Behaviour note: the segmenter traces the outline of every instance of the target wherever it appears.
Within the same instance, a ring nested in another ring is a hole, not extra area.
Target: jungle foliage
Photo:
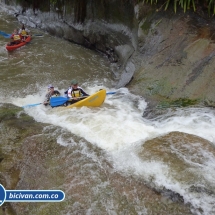
[[[215,0],[164,0],[166,1],[159,1],[159,3],[161,3],[163,2],[164,10],[168,10],[166,9],[172,6],[176,14],[177,10],[177,8],[180,7],[186,12],[188,10],[192,8],[195,12],[198,5],[198,7],[206,8],[208,9],[208,13],[209,15],[213,14],[214,16],[215,12]],[[143,0],[143,2],[153,4],[158,4],[158,0]]]
[[[83,22],[86,16],[87,7],[90,5],[96,5],[99,7],[102,5],[108,5],[109,0],[15,0],[23,6],[23,8],[29,8],[29,7],[33,8],[33,10],[39,9],[43,11],[49,11],[51,7],[58,8],[58,12],[69,11],[74,13],[76,22]],[[174,9],[175,14],[179,8],[182,8],[184,12],[185,12],[191,9],[191,10],[196,11],[200,10],[208,12],[209,16],[210,16],[215,14],[215,0],[120,0],[121,4],[126,4],[135,5],[139,3],[150,4],[157,6],[160,10]]]

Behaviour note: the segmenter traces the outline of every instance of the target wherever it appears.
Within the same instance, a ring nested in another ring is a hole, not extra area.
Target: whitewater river
[[[207,108],[197,108],[179,109],[171,110],[166,114],[152,120],[146,119],[142,117],[147,105],[143,97],[131,94],[127,88],[117,89],[114,88],[115,81],[110,69],[111,67],[106,58],[97,53],[79,46],[51,36],[36,29],[31,29],[33,35],[42,34],[42,36],[33,36],[33,40],[24,47],[11,53],[6,52],[5,44],[9,41],[0,35],[0,98],[2,103],[10,103],[21,107],[27,104],[31,104],[42,102],[47,91],[47,85],[52,84],[62,93],[67,89],[72,79],[75,78],[79,81],[81,87],[87,92],[91,94],[100,89],[106,89],[108,93],[113,91],[117,94],[108,95],[103,105],[98,108],[89,108],[85,107],[78,109],[70,109],[66,110],[62,108],[54,109],[48,108],[41,105],[31,108],[25,109],[26,113],[33,117],[36,121],[58,126],[71,134],[70,137],[57,136],[57,143],[66,147],[75,143],[75,137],[82,138],[82,156],[93,157],[95,152],[85,150],[83,145],[87,142],[102,150],[108,161],[113,164],[113,169],[126,177],[132,175],[136,178],[140,179],[146,183],[153,184],[157,189],[165,188],[181,195],[184,199],[185,203],[189,203],[193,214],[204,214],[210,215],[215,214],[215,200],[214,196],[215,190],[215,157],[208,152],[202,152],[201,156],[205,157],[205,161],[201,163],[201,168],[192,163],[192,158],[184,157],[185,161],[194,167],[200,176],[204,176],[201,186],[206,182],[211,192],[202,193],[193,193],[187,189],[187,184],[179,181],[175,182],[170,173],[171,171],[163,162],[144,161],[138,156],[138,152],[145,141],[164,135],[172,131],[178,131],[196,135],[210,141],[215,147],[215,110]],[[18,24],[15,18],[0,12],[0,30],[10,34]],[[140,207],[135,209],[141,214],[152,214]],[[117,214],[117,210],[112,204],[112,208],[108,214]],[[101,160],[97,158],[96,162],[100,165]],[[93,178],[96,172],[91,172]]]

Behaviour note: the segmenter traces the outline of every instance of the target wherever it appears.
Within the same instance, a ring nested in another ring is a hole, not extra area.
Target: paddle
[[[51,107],[55,107],[60,106],[67,102],[67,101],[71,100],[71,98],[61,97],[51,97],[50,99],[50,103]],[[29,104],[21,107],[24,108],[33,107],[44,103],[36,103],[34,104]],[[85,97],[81,97],[79,98],[83,98]]]
[[[117,93],[115,92],[107,92],[106,95],[113,94]]]
[[[8,34],[2,31],[0,31],[0,35],[1,35],[6,38],[10,38],[12,34]],[[43,35],[41,34],[34,34],[30,36],[43,37]]]
[[[62,97],[51,97],[50,99],[50,103],[51,107],[55,107],[60,106],[67,102],[69,99],[70,101],[70,98]]]
[[[0,35],[1,35],[6,38],[10,38],[11,36],[11,34],[8,34],[2,31],[0,31]]]
[[[74,100],[73,98],[59,97],[51,97],[50,100],[50,106],[53,107],[61,106],[62,105],[68,101],[70,101]],[[79,99],[82,99],[87,97],[89,96],[84,96],[80,97],[76,97],[76,98],[79,102]]]
[[[61,106],[62,105],[68,101],[72,99],[71,98],[61,97],[51,97],[50,101],[50,105],[53,107]],[[43,103],[37,103],[33,104],[29,104],[21,107],[25,108],[32,107],[42,104]],[[106,95],[114,94],[117,92],[107,92]],[[82,98],[84,97],[79,97]]]
[[[53,108],[54,107],[62,105],[69,100],[70,100],[70,98],[60,97],[51,97],[50,100],[50,104]],[[42,103],[37,103],[33,104],[29,104],[21,107],[24,108],[25,108],[37,106],[41,104],[44,104]]]
[[[34,104],[29,104],[21,107],[24,108],[33,107],[39,105],[43,103],[36,103]]]

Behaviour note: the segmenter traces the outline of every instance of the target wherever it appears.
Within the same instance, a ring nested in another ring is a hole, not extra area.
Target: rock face
[[[206,20],[196,14],[190,12],[190,13],[167,14],[157,13],[143,19],[139,26],[139,51],[142,55],[139,61],[141,63],[139,69],[135,71],[133,82],[129,86],[130,90],[151,98],[155,98],[160,100],[165,99],[176,100],[182,98],[188,98],[192,100],[196,100],[208,102],[215,101],[215,97],[213,90],[215,83],[215,79],[214,69],[215,63],[215,48],[213,32],[214,21],[210,20]]]
[[[45,30],[51,34],[95,50],[105,54],[113,64],[112,69],[116,79],[116,88],[128,86],[131,91],[158,102],[164,100],[191,99],[205,104],[214,106],[215,98],[213,91],[215,84],[215,75],[214,71],[215,65],[214,22],[214,18],[209,18],[207,14],[202,14],[200,10],[196,13],[189,11],[185,13],[178,10],[177,14],[171,11],[162,12],[159,8],[160,6],[155,7],[147,4],[140,3],[136,5],[130,1],[113,0],[109,1],[79,1],[84,2],[77,16],[74,9],[78,5],[66,3],[57,7],[53,7],[51,13],[44,12],[17,7],[14,12],[19,20],[27,25]]]
[[[59,214],[87,214],[90,210],[90,214],[137,214],[143,211],[152,214],[174,215],[183,214],[191,215],[189,206],[179,201],[173,201],[163,196],[159,193],[149,188],[141,178],[136,178],[132,176],[124,176],[117,172],[112,166],[112,164],[105,159],[106,155],[102,150],[91,144],[89,144],[65,131],[52,125],[37,123],[20,108],[8,104],[0,105],[0,120],[1,124],[0,137],[0,183],[8,190],[61,190],[65,192],[65,200],[57,203],[39,202],[15,202],[13,203],[5,202],[0,209],[0,214],[7,214],[11,215],[18,214],[36,214],[40,215]],[[68,145],[64,146],[57,143],[57,137],[62,135],[69,138]],[[74,137],[76,142],[71,141]]]
[[[79,11],[78,16],[75,11],[77,4],[67,2],[59,7],[53,7],[51,12],[42,12],[38,10],[23,10],[23,8],[17,8],[16,15],[19,21],[24,23],[29,26],[43,29],[52,35],[57,36],[69,41],[76,43],[105,54],[113,64],[112,69],[117,81],[117,87],[125,86],[131,79],[135,70],[135,66],[132,60],[132,56],[137,47],[137,35],[137,20],[135,19],[133,3],[114,0],[109,1],[84,1],[83,5],[80,0]]]

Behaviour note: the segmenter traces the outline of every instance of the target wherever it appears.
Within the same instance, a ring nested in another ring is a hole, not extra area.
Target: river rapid
[[[114,170],[127,177],[131,175],[136,178],[140,179],[146,183],[151,184],[157,189],[165,188],[181,195],[186,203],[190,203],[193,214],[203,214],[211,215],[215,213],[214,199],[215,187],[215,157],[207,151],[201,154],[206,161],[202,163],[201,168],[195,167],[199,174],[204,176],[201,186],[207,183],[211,192],[203,195],[195,195],[187,189],[187,185],[182,182],[175,182],[169,173],[172,171],[162,162],[154,161],[144,161],[137,155],[145,141],[167,134],[173,131],[178,131],[195,135],[203,138],[211,142],[215,147],[215,113],[214,109],[204,108],[190,108],[169,110],[168,113],[152,119],[147,119],[142,117],[147,105],[146,101],[140,96],[130,93],[127,88],[116,89],[113,87],[115,83],[114,77],[111,71],[111,65],[105,57],[92,51],[79,46],[49,35],[36,29],[30,29],[33,35],[32,41],[25,46],[15,51],[10,53],[5,49],[5,44],[10,40],[0,36],[0,98],[2,103],[11,103],[17,106],[21,107],[28,104],[32,104],[42,102],[47,91],[47,86],[52,83],[62,94],[69,86],[72,79],[76,78],[81,86],[87,93],[91,94],[100,89],[105,89],[109,92],[117,92],[112,95],[107,95],[105,102],[100,108],[89,108],[85,107],[76,109],[51,108],[40,105],[30,108],[25,108],[24,111],[38,122],[47,123],[54,125],[66,130],[71,135],[66,137],[60,134],[56,138],[57,143],[65,147],[74,144],[76,138],[82,138],[82,146],[84,151],[85,141],[99,148],[104,151],[105,157],[113,166]],[[15,18],[0,11],[0,30],[10,34],[14,29],[21,26]],[[82,157],[94,157],[94,152],[86,150]],[[192,159],[184,156],[184,160],[192,166]],[[138,214],[149,214],[146,210],[140,209]],[[116,214],[114,207],[109,214]],[[96,172],[91,172],[93,178]],[[101,163],[99,159],[95,162]],[[53,130],[50,127],[50,134]]]

